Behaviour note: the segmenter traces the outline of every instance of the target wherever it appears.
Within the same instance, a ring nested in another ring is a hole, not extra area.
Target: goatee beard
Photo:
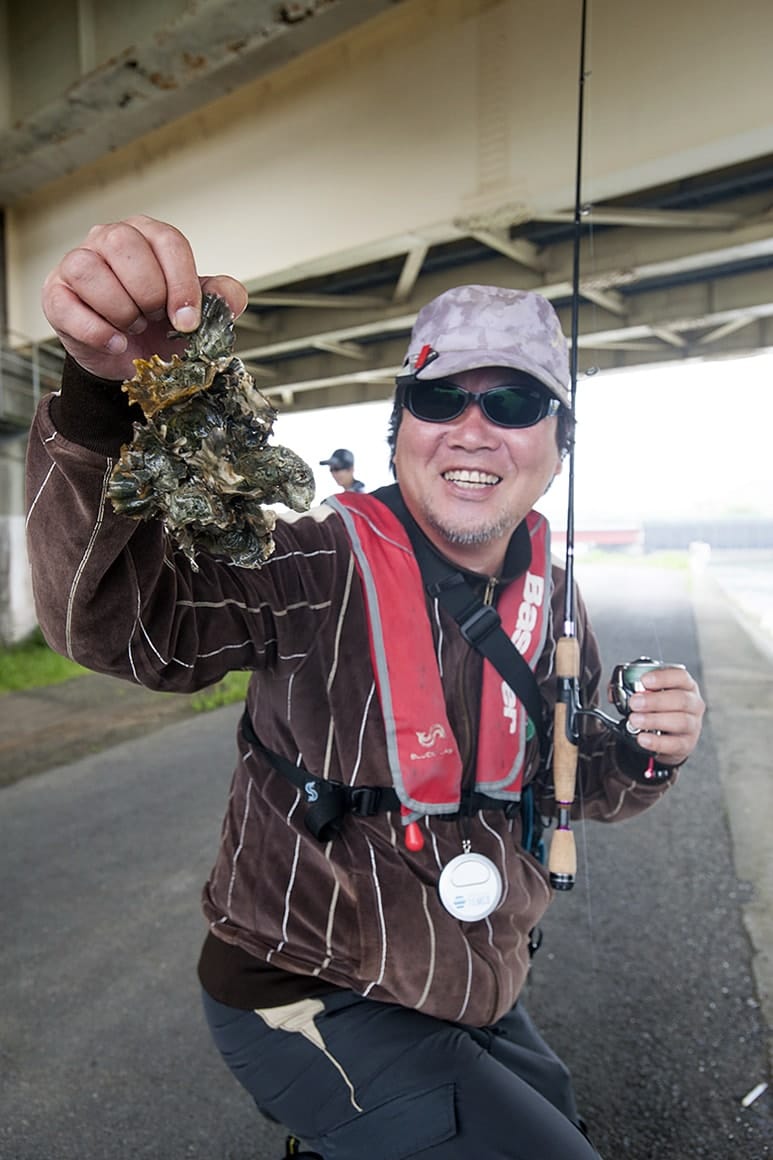
[[[463,546],[468,546],[486,544],[501,537],[507,533],[510,527],[510,520],[503,517],[498,521],[486,525],[464,530],[453,528],[440,522],[428,512],[425,515],[428,523],[448,544]]]

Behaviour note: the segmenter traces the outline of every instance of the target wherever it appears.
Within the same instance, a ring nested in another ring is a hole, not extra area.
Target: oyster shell
[[[135,359],[136,375],[122,385],[131,402],[139,404],[147,422],[134,424],[132,443],[123,446],[109,482],[108,494],[117,513],[139,519],[158,518],[197,571],[196,555],[199,549],[243,567],[260,567],[274,551],[275,512],[263,505],[281,502],[297,512],[307,511],[314,497],[313,470],[289,448],[268,443],[278,413],[256,387],[240,359],[234,356],[234,317],[224,299],[215,295],[203,296],[201,325],[190,335],[175,335],[188,340],[182,356],[174,354],[168,362],[154,354],[149,360]]]

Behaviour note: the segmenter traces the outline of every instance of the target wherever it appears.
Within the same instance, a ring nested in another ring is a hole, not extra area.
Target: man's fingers
[[[184,235],[175,227],[142,214],[122,222],[96,227],[89,234],[88,242],[106,261],[141,314],[156,320],[163,311],[175,329],[194,330],[200,321],[201,290],[192,248]]]
[[[142,216],[120,222],[93,226],[83,244],[65,255],[55,273],[58,279],[71,288],[80,299],[119,331],[136,333],[140,317],[157,321],[163,318],[187,330],[195,329],[199,322],[201,292],[194,257],[187,239],[173,226]]]
[[[68,253],[59,265],[59,277],[88,305],[121,332],[140,333],[143,319],[157,321],[164,316],[175,330],[190,332],[199,325],[202,290],[222,294],[238,317],[247,305],[247,290],[235,279],[225,274],[199,279],[192,249],[183,234],[172,225],[139,215],[121,222],[93,227],[83,245]]]
[[[629,718],[630,727],[643,733],[653,733],[658,732],[665,735],[680,736],[693,736],[697,731],[700,718],[687,713],[677,712],[664,712],[660,713],[632,714]]]
[[[637,741],[641,748],[656,755],[666,762],[681,763],[691,754],[699,738],[705,706],[697,684],[685,669],[667,668],[643,674],[642,681],[646,691],[633,694],[629,701],[630,712],[628,723],[637,733]]]
[[[236,317],[242,314],[247,306],[248,298],[247,290],[241,282],[227,275],[219,275],[201,278],[201,284],[202,292],[218,294],[225,299]]]
[[[44,286],[43,305],[47,318],[68,349],[75,343],[93,349],[109,349],[108,345],[116,333],[116,327],[92,309],[67,285],[57,280],[52,279]]]
[[[679,688],[692,689],[697,688],[696,682],[686,669],[679,667],[664,666],[644,673],[639,679],[646,690],[659,690],[671,688]]]
[[[236,280],[225,275],[199,279],[191,244],[177,228],[142,214],[122,221],[93,226],[83,243],[67,253],[46,280],[43,290],[43,310],[68,351],[82,367],[103,378],[118,379],[133,376],[135,360],[157,354],[165,358],[184,344],[169,336],[172,330],[189,334],[200,324],[202,288],[223,296],[237,317],[247,305],[247,290]]]
[[[121,222],[93,227],[82,245],[66,254],[59,266],[60,277],[79,297],[120,331],[127,331],[139,319],[165,310],[167,294],[163,273],[152,247],[144,236],[128,223]]]

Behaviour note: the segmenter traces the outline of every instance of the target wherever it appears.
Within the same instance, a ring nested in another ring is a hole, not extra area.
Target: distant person
[[[334,451],[328,459],[320,461],[320,465],[329,466],[331,474],[340,488],[348,492],[363,492],[366,484],[354,478],[354,457],[350,449],[340,448]]]

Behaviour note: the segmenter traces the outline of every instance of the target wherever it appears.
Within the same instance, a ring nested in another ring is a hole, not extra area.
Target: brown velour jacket
[[[68,360],[61,394],[42,400],[30,437],[28,460],[29,553],[40,625],[52,647],[95,670],[161,690],[188,692],[210,685],[234,668],[253,671],[246,704],[255,731],[265,745],[314,773],[353,785],[390,786],[383,723],[371,662],[364,600],[349,541],[339,516],[325,506],[277,523],[274,554],[260,570],[238,568],[201,554],[197,573],[156,521],[140,522],[114,513],[105,492],[115,456],[131,434],[131,413],[115,384],[92,379]],[[521,847],[521,819],[493,809],[475,813],[466,826],[473,850],[488,856],[499,867],[506,890],[500,907],[482,922],[462,923],[445,911],[435,890],[440,869],[461,851],[460,823],[426,817],[422,850],[407,849],[398,812],[346,818],[339,836],[322,844],[304,827],[305,798],[239,735],[238,755],[217,858],[203,893],[203,907],[216,947],[233,949],[236,959],[298,981],[348,988],[377,1000],[398,1003],[438,1017],[480,1026],[492,1023],[514,1004],[529,968],[528,936],[552,898],[546,869]],[[649,786],[636,778],[645,765],[602,730],[590,729],[582,741],[579,773],[583,816],[608,822],[629,818],[657,801],[669,783]],[[449,717],[467,773],[474,768],[482,659],[462,638],[455,622],[428,599]],[[577,598],[583,704],[596,703],[601,662],[583,602]],[[535,673],[552,717],[554,636],[552,625]],[[553,621],[562,623],[564,571],[553,566]],[[553,814],[551,790],[537,779],[540,812]],[[536,742],[528,751],[525,780],[535,779],[539,764]],[[507,561],[524,568],[517,532]],[[259,981],[248,1005],[261,1006]]]

